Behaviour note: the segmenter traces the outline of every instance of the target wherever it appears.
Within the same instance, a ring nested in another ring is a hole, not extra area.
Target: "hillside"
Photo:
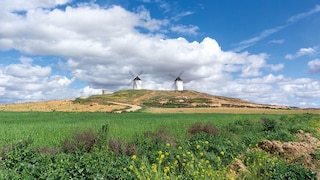
[[[242,100],[237,98],[233,98],[221,96],[216,96],[195,91],[191,91],[187,90],[183,91],[176,91],[154,90],[121,90],[111,94],[103,95],[97,95],[84,99],[78,98],[74,101],[77,103],[94,103],[103,104],[107,102],[117,102],[149,107],[175,108],[189,108],[212,107],[222,107],[245,108],[259,108],[282,109],[288,109],[288,107],[283,106],[279,106],[260,104],[250,102]]]

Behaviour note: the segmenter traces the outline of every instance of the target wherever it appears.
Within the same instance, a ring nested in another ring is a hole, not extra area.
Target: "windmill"
[[[140,71],[140,73],[136,75],[134,75],[130,70],[129,72],[133,79],[132,80],[129,84],[130,85],[132,84],[133,85],[133,89],[136,90],[142,89],[142,82],[140,78],[139,77],[142,73],[142,71]]]
[[[180,78],[184,71],[181,71],[179,75],[177,76],[175,76],[171,74],[168,74],[172,77],[175,78],[173,86],[174,86],[174,90],[177,91],[183,91],[183,80]]]

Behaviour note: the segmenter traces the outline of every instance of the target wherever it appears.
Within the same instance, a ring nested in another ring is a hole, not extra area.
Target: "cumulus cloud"
[[[196,34],[198,27],[190,25],[177,25],[165,19],[154,19],[146,9],[142,8],[134,12],[126,10],[120,6],[100,7],[96,5],[87,4],[79,6],[68,6],[67,1],[50,1],[51,5],[44,5],[39,1],[34,1],[34,7],[48,7],[60,4],[66,4],[65,8],[29,8],[24,15],[10,10],[5,12],[7,18],[0,17],[0,49],[4,51],[10,49],[14,49],[28,55],[42,56],[44,62],[47,56],[59,56],[59,71],[63,71],[63,73],[56,72],[50,65],[41,65],[30,58],[24,57],[20,58],[20,63],[14,63],[0,66],[0,96],[8,99],[5,101],[56,99],[101,93],[101,89],[106,89],[112,92],[119,89],[132,89],[128,84],[131,80],[130,71],[137,73],[143,70],[142,79],[144,89],[171,89],[173,81],[169,74],[177,74],[184,70],[182,77],[185,83],[185,88],[220,95],[227,95],[261,103],[290,103],[288,96],[283,94],[284,90],[292,96],[301,96],[295,91],[290,89],[298,89],[292,85],[301,83],[286,78],[281,75],[268,74],[275,73],[283,68],[284,64],[271,64],[267,63],[268,55],[264,53],[254,54],[247,52],[223,51],[215,39],[207,37],[200,41],[191,42],[182,37],[176,38],[168,38],[165,30],[185,34]],[[307,92],[315,91],[318,81],[308,80],[313,86],[303,89]],[[265,37],[277,31],[277,29],[272,29],[263,33],[257,40]],[[85,87],[75,88],[74,82],[84,82]],[[248,44],[255,43],[255,39],[248,42]],[[312,97],[320,97],[319,95],[313,93]]]
[[[320,73],[320,59],[314,59],[316,60],[309,61],[308,64],[309,72],[312,73]]]
[[[23,101],[37,101],[41,100],[48,99],[48,95],[59,97],[64,97],[63,95],[54,93],[58,89],[64,89],[68,87],[72,83],[72,79],[63,76],[57,75],[51,75],[51,68],[48,66],[42,66],[31,64],[32,60],[30,58],[22,57],[21,59],[21,63],[17,64],[12,64],[5,66],[0,64],[0,94],[2,99],[0,103],[4,103],[7,101],[12,101],[16,102]]]

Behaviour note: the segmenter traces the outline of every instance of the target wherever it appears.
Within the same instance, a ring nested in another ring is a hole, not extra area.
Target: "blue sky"
[[[0,5],[0,85],[0,103],[12,103],[71,98],[100,94],[103,88],[112,92],[122,89],[131,89],[128,84],[131,80],[130,71],[136,73],[143,71],[141,77],[144,89],[171,90],[174,79],[168,74],[178,74],[183,70],[184,89],[194,90],[215,95],[234,97],[258,103],[284,105],[300,107],[320,107],[320,2],[316,0],[303,1],[299,0],[256,0],[226,0],[222,1],[200,0],[177,1],[161,0],[98,0],[94,1],[60,0],[1,0]]]

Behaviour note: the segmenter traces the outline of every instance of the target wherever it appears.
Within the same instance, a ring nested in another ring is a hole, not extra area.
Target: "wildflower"
[[[151,168],[153,172],[157,172],[157,165],[156,164],[152,164]]]
[[[199,149],[200,149],[200,145],[197,145],[196,148]]]
[[[133,155],[132,158],[134,160],[138,157],[135,155]]]
[[[133,165],[130,165],[129,168],[131,170],[133,170]]]
[[[177,148],[180,150],[182,150],[182,147],[180,146]]]
[[[161,155],[162,153],[162,151],[158,151],[158,154]]]
[[[223,157],[224,153],[222,150],[220,153]]]
[[[161,154],[160,156],[160,160],[163,159],[164,159],[165,155]]]
[[[205,144],[208,145],[210,143],[207,141],[205,141]]]
[[[200,155],[201,157],[205,155],[204,154],[203,152],[200,152]]]

